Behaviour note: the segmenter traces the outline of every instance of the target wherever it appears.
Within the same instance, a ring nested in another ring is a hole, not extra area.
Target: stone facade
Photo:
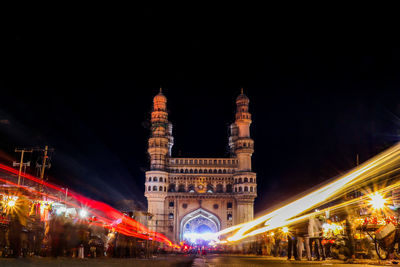
[[[151,119],[151,135],[148,141],[148,151],[150,158],[150,170],[146,172],[145,193],[148,203],[148,212],[153,215],[149,222],[149,227],[153,230],[164,234],[173,241],[178,242],[185,239],[185,233],[198,232],[216,232],[231,226],[248,221],[253,219],[253,205],[257,192],[256,174],[251,170],[251,157],[254,150],[254,143],[250,136],[251,115],[248,110],[249,100],[242,92],[236,99],[237,108],[235,122],[231,124],[230,129],[231,134],[229,141],[231,157],[227,158],[176,158],[171,156],[173,143],[172,130],[172,125],[168,120],[168,115],[166,106],[167,100],[161,92],[154,97]]]

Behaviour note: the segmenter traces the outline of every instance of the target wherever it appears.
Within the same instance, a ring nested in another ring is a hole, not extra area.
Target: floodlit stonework
[[[229,143],[231,158],[177,158],[171,156],[173,142],[172,125],[168,120],[167,105],[167,99],[161,92],[154,97],[151,118],[151,135],[148,141],[148,151],[150,158],[150,170],[146,172],[145,193],[148,203],[148,212],[153,215],[149,222],[149,227],[153,230],[164,234],[173,241],[178,242],[185,239],[185,233],[202,232],[216,232],[233,225],[245,222],[253,219],[253,204],[257,193],[256,173],[252,172],[251,163],[251,157],[254,150],[254,142],[250,137],[251,115],[248,110],[249,100],[247,96],[242,93],[236,99],[237,108],[235,122],[231,124]]]

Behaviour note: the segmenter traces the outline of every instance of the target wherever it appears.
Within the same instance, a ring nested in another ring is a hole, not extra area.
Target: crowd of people
[[[4,207],[0,207],[0,257],[14,257],[39,256],[46,257],[50,256],[55,257],[101,257],[105,256],[110,257],[145,257],[157,252],[158,246],[150,241],[147,241],[123,235],[101,226],[101,223],[94,221],[90,218],[83,219],[78,216],[68,215],[49,209],[45,221],[41,213],[39,205],[32,205],[32,203],[23,197],[19,197],[16,201],[15,206],[11,209]]]
[[[276,257],[287,257],[288,260],[300,260],[305,259],[310,261],[314,260],[318,261],[322,261],[328,258],[338,258],[350,261],[354,261],[356,254],[355,249],[354,232],[349,217],[346,218],[346,226],[343,231],[346,238],[342,239],[343,243],[340,247],[331,241],[323,237],[323,224],[331,224],[331,221],[326,219],[322,216],[319,217],[310,217],[308,220],[298,224],[289,228],[276,229],[273,231],[266,234],[263,238],[262,245],[256,248],[256,253],[259,254],[268,255]]]

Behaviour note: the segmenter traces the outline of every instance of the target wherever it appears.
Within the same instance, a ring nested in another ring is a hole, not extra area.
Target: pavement
[[[309,266],[313,267],[318,266],[333,266],[337,267],[364,266],[400,266],[392,261],[364,260],[355,260],[353,264],[345,263],[340,260],[312,261],[303,260],[301,261],[295,261],[293,260],[289,261],[285,258],[281,257],[276,258],[272,257],[262,256],[234,255],[217,255],[213,254],[215,255],[201,256],[195,259],[192,266],[199,267],[225,267],[230,266],[234,267],[245,266],[268,266],[277,267],[294,266],[305,267]]]
[[[243,255],[210,254],[206,256],[199,256],[176,254],[177,255],[170,254],[147,259],[125,258],[126,259],[114,258],[108,258],[82,259],[59,257],[61,258],[39,257],[33,257],[18,259],[0,258],[0,267],[54,267],[80,266],[91,267],[109,267],[118,266],[127,267],[131,266],[138,267],[144,266],[159,267],[167,267],[171,266],[184,267],[224,267],[231,266],[235,267],[250,266],[268,266],[277,267],[296,266],[300,267],[333,266],[337,267],[366,266],[400,266],[400,264],[395,264],[391,261],[365,260],[357,260],[352,264],[347,264],[340,260],[312,261],[308,261],[304,260],[300,261],[289,261],[284,258],[277,258],[265,256]]]
[[[159,256],[149,259],[123,258],[94,258],[96,259],[89,258],[81,259],[61,257],[57,258],[45,257],[33,257],[17,259],[7,258],[0,258],[0,267],[71,267],[83,266],[86,267],[118,267],[116,266],[128,267],[132,266],[137,267],[147,266],[156,267],[168,267],[172,266],[183,267],[191,267],[195,256],[189,255],[181,255],[176,255]]]

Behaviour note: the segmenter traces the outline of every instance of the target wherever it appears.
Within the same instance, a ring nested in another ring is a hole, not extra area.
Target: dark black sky
[[[77,191],[112,204],[121,198],[132,198],[144,204],[144,172],[148,166],[146,148],[149,131],[147,127],[153,98],[161,85],[167,98],[175,139],[173,155],[215,157],[227,156],[228,126],[234,118],[235,100],[242,86],[250,99],[250,108],[253,118],[251,133],[256,145],[253,160],[254,169],[258,174],[258,197],[256,201],[256,212],[275,204],[316,184],[337,175],[354,166],[357,152],[363,161],[399,140],[400,90],[400,50],[390,47],[377,35],[378,26],[360,19],[352,23],[338,23],[337,14],[322,20],[327,14],[321,13],[314,17],[307,14],[272,9],[260,10],[256,7],[233,12],[224,9],[196,8],[183,12],[160,8],[136,8],[120,14],[110,10],[101,12],[79,13],[79,22],[75,16],[53,13],[48,17],[36,16],[29,22],[18,23],[9,38],[16,43],[5,54],[1,83],[0,112],[0,146],[2,163],[10,163],[11,157],[17,156],[13,151],[15,147],[49,145],[55,149],[49,174],[52,182],[65,185]]]

